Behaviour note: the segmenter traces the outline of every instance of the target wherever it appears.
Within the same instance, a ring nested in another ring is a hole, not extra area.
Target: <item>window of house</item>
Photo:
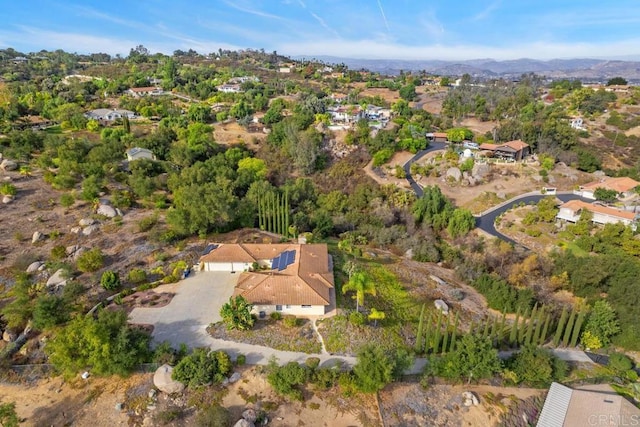
[[[276,305],[276,311],[282,311],[282,305]]]
[[[285,305],[286,309],[290,309],[291,307],[291,305],[286,305],[286,307]]]
[[[300,307],[305,308],[311,308],[311,305],[303,305]]]

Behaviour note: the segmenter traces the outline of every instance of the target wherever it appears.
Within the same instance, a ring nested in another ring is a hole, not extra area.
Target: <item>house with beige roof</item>
[[[163,89],[159,87],[155,86],[149,87],[138,87],[127,89],[126,93],[134,97],[151,96],[163,95],[164,93]]]
[[[628,177],[606,177],[606,178],[580,186],[578,191],[576,193],[580,194],[583,197],[594,200],[596,199],[594,192],[599,188],[616,191],[618,194],[618,199],[623,200],[629,200],[637,196],[635,189],[636,187],[640,186],[640,182],[634,180]]]
[[[537,427],[573,427],[596,426],[627,426],[640,425],[640,409],[615,392],[611,387],[605,384],[599,385],[586,386],[581,389],[572,389],[561,384],[553,382],[551,385],[537,423]]]
[[[261,316],[276,312],[295,315],[326,315],[335,305],[335,293],[332,260],[328,253],[326,244],[219,244],[209,245],[200,259],[200,271],[224,271],[240,274],[233,294],[242,296],[254,306],[253,311]]]
[[[592,222],[597,224],[622,223],[633,226],[634,228],[639,215],[634,212],[621,210],[597,204],[593,204],[578,200],[571,200],[561,205],[555,218],[573,223],[577,222],[580,218],[583,211],[591,212],[592,216]]]

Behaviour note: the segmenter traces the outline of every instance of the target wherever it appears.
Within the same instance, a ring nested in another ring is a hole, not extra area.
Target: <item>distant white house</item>
[[[130,95],[135,97],[163,95],[164,93],[163,89],[159,87],[155,86],[149,87],[142,87],[130,88],[125,92]]]
[[[126,151],[127,159],[129,161],[133,161],[143,159],[155,160],[156,158],[152,151],[145,148],[138,147],[134,147]]]
[[[83,115],[88,118],[96,120],[109,122],[126,117],[130,119],[136,118],[136,114],[132,111],[123,109],[107,109],[104,108],[100,109],[96,109],[89,111]]]
[[[242,92],[242,89],[240,84],[224,84],[219,86],[218,85],[217,89],[219,92],[228,93],[238,93]]]
[[[365,118],[365,112],[360,106],[356,105],[357,106],[342,106],[328,109],[328,111],[331,116],[333,122],[348,123],[355,123],[361,119]]]
[[[586,130],[585,126],[584,128],[584,123],[582,118],[578,117],[574,118],[572,118],[570,122],[570,126],[574,129],[579,130]]]
[[[293,67],[287,66],[289,67],[280,67],[279,70],[280,73],[291,73],[293,71]]]

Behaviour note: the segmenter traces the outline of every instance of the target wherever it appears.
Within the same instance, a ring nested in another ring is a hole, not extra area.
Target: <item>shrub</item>
[[[15,196],[17,192],[17,189],[13,184],[4,182],[6,183],[4,183],[0,184],[0,194],[5,195]]]
[[[365,324],[366,319],[363,313],[357,312],[354,311],[349,314],[349,322],[354,325],[359,326],[361,326]]]
[[[230,425],[230,416],[229,411],[218,403],[214,403],[209,406],[200,410],[196,418],[196,425],[200,427],[213,427],[226,426]]]
[[[288,396],[296,400],[302,400],[303,398],[302,392],[299,387],[307,381],[307,369],[295,362],[290,362],[283,366],[278,366],[274,360],[272,360],[269,365],[269,372],[267,378],[267,380],[277,393],[279,394]]]
[[[317,368],[318,367],[320,363],[320,359],[317,357],[310,357],[305,360],[305,365],[309,368],[313,370]]]
[[[282,319],[282,314],[279,312],[273,312],[270,314],[270,318],[277,321]]]
[[[301,323],[301,319],[299,319],[295,316],[291,315],[286,315],[288,316],[285,316],[283,321],[284,325],[290,328],[298,327]]]
[[[146,232],[150,230],[156,225],[158,220],[158,216],[157,215],[153,215],[148,217],[143,218],[137,222],[138,230],[140,232]]]
[[[236,360],[236,366],[241,366],[245,364],[246,364],[246,355],[242,354],[238,354]]]
[[[53,247],[50,252],[51,258],[58,261],[64,259],[67,255],[65,246],[61,245],[56,245],[58,246]]]
[[[77,261],[77,267],[80,271],[85,272],[94,272],[98,270],[104,266],[104,258],[102,253],[100,249],[95,248],[81,254]]]
[[[72,206],[75,202],[75,200],[74,196],[70,193],[63,193],[60,197],[60,203],[64,208],[68,208]]]
[[[615,352],[610,355],[609,360],[608,366],[615,371],[619,373],[627,371],[633,368],[633,363],[631,359],[622,353]]]
[[[176,365],[172,374],[172,378],[185,384],[190,387],[195,387],[208,384],[214,382],[221,382],[231,370],[232,364],[229,355],[222,351],[213,351],[203,348],[196,348],[192,354],[186,356]]]
[[[69,320],[69,307],[66,300],[62,297],[51,295],[41,295],[36,301],[33,313],[33,324],[35,328],[42,331],[43,330],[58,325],[62,324]]]
[[[224,304],[220,310],[220,314],[228,330],[229,329],[247,330],[253,327],[255,320],[251,313],[252,307],[254,307],[245,300],[242,296],[238,296],[234,297],[230,297],[229,302]]]
[[[118,273],[111,270],[108,270],[103,273],[100,281],[101,285],[104,289],[109,291],[114,290],[120,287],[120,281]]]
[[[135,284],[139,284],[144,282],[147,280],[147,276],[146,272],[142,269],[132,269],[128,274],[127,276],[127,280],[131,283]]]
[[[380,390],[393,380],[393,373],[395,365],[395,360],[387,355],[383,349],[379,346],[369,344],[361,349],[358,353],[357,362],[353,369],[356,381],[356,385],[359,390],[366,393],[374,393]]]

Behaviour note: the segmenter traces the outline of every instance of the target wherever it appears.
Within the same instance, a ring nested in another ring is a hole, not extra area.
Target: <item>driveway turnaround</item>
[[[194,272],[190,277],[179,282],[175,287],[175,295],[167,306],[156,308],[152,307],[136,308],[132,311],[129,317],[131,323],[154,325],[152,336],[156,344],[167,340],[176,349],[182,342],[191,347],[209,346],[210,340],[205,328],[211,323],[222,320],[219,313],[223,304],[227,302],[232,295],[239,275],[226,272]]]

